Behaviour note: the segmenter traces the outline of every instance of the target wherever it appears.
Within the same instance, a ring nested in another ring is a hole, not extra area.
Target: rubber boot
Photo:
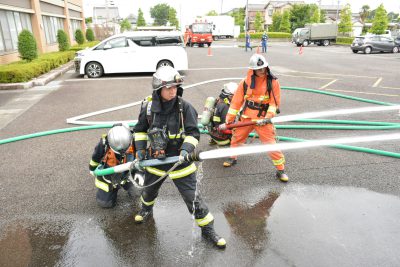
[[[278,170],[277,169],[276,176],[280,181],[284,182],[288,182],[289,178],[287,174],[286,174],[284,170]]]
[[[210,242],[218,248],[223,249],[226,247],[226,243],[225,239],[217,235],[214,229],[213,223],[209,223],[208,225],[204,226],[201,227],[202,233],[202,237],[209,241]]]
[[[223,166],[226,167],[230,167],[236,164],[237,164],[237,159],[232,158],[228,158],[225,162],[224,160]]]
[[[140,224],[146,221],[152,214],[152,206],[150,207],[143,207],[143,204],[141,209],[135,217],[135,223]]]

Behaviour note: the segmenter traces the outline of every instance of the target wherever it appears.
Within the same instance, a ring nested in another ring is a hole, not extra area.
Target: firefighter
[[[233,96],[238,87],[237,83],[231,82],[223,85],[223,89],[222,89],[214,108],[214,111],[210,120],[210,124],[208,127],[208,131],[210,135],[210,139],[209,144],[212,145],[225,146],[230,144],[231,136],[232,138],[231,130],[219,131],[219,125],[224,124],[225,122],[227,113]]]
[[[134,152],[133,135],[128,125],[116,124],[109,130],[108,134],[103,135],[95,148],[89,165],[90,174],[94,175],[94,172],[97,167],[104,168],[112,167],[124,163],[129,162],[134,160]],[[129,171],[103,176],[99,176],[95,177],[95,185],[98,189],[96,195],[96,200],[99,206],[106,208],[113,208],[116,204],[118,190],[122,187],[127,191],[130,197],[136,196],[133,184],[128,180],[129,176]]]
[[[191,104],[181,98],[183,91],[182,86],[183,80],[179,74],[173,67],[164,66],[157,69],[152,82],[153,91],[152,96],[143,101],[142,106],[135,129],[135,145],[137,149],[137,160],[150,159],[160,159],[173,156],[183,156],[193,152],[199,141],[200,133],[197,123],[197,112]],[[200,195],[196,191],[196,164],[184,162],[168,175],[178,189],[190,213],[194,215],[196,222],[201,228],[202,236],[219,248],[225,248],[227,242],[217,235],[213,226],[214,218]],[[146,167],[144,186],[149,186],[144,188],[141,197],[141,209],[135,217],[135,223],[144,223],[151,214],[160,188],[166,177],[157,182],[174,164],[166,164],[155,167]],[[148,140],[150,144],[147,149]]]
[[[280,100],[280,86],[276,77],[271,73],[266,60],[262,55],[255,54],[250,58],[249,65],[249,69],[246,78],[240,82],[238,89],[234,95],[226,118],[226,124],[233,123],[238,113],[241,121],[262,121],[262,119],[270,119],[274,117],[279,110]],[[250,132],[254,130],[257,132],[262,143],[267,144],[276,144],[276,134],[274,124],[264,122],[248,126],[235,128],[233,131],[233,136],[231,142],[231,147],[235,147],[243,145]],[[277,168],[276,177],[283,182],[290,180],[285,172],[285,158],[281,151],[268,152],[273,164]],[[237,163],[237,156],[232,156],[222,164],[226,167],[230,167]]]

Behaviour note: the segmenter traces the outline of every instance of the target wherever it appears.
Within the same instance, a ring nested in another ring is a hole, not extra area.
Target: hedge
[[[291,33],[277,32],[267,32],[268,37],[271,38],[291,38]],[[251,39],[261,39],[263,32],[260,32],[256,33],[251,33],[250,36]],[[240,33],[239,37],[237,38],[245,38],[245,33]]]
[[[63,52],[56,52],[44,54],[40,56],[36,59],[30,62],[25,61],[21,61],[13,63],[6,65],[0,66],[0,83],[9,83],[26,82],[45,73],[66,63],[73,59],[75,55],[75,51],[65,51]]]
[[[0,83],[11,83],[26,82],[45,73],[62,65],[72,60],[75,56],[76,51],[91,47],[99,43],[99,41],[95,41],[93,42],[89,42],[82,45],[78,45],[71,47],[69,51],[47,53],[41,55],[36,59],[30,62],[23,60],[5,65],[0,65]]]
[[[336,43],[339,44],[351,44],[353,42],[354,38],[355,37],[337,37]]]

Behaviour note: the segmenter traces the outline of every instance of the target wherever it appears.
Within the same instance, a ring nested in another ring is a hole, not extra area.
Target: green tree
[[[244,19],[245,21],[245,13],[244,8],[238,8],[240,9],[231,13],[231,16],[234,17],[235,25],[239,25],[240,27],[240,31],[243,32],[244,32],[244,28],[245,24]]]
[[[339,33],[348,34],[352,32],[352,23],[351,19],[352,17],[351,8],[349,4],[348,4],[341,10],[340,15],[340,22],[338,25],[338,31]]]
[[[140,7],[138,10],[137,26],[146,26],[146,24],[143,13]]]
[[[311,23],[320,23],[320,19],[321,15],[320,13],[320,9],[317,7],[318,8],[314,8],[312,12]]]
[[[218,16],[218,13],[214,10],[209,11],[206,15],[207,16]]]
[[[87,24],[92,23],[92,17],[89,17],[85,18],[85,23]]]
[[[296,28],[302,28],[304,27],[306,23],[310,23],[312,14],[310,5],[304,4],[294,4],[291,9],[290,12],[290,17],[291,29],[292,33]]]
[[[121,21],[120,24],[121,28],[121,32],[123,32],[127,30],[129,31],[131,28],[131,24],[128,19],[125,19]]]
[[[86,39],[91,42],[92,41],[96,40],[95,39],[94,33],[92,29],[90,28],[88,28],[86,32]]]
[[[326,16],[327,14],[325,10],[320,10],[320,21],[321,23],[325,23],[326,21]]]
[[[361,8],[359,13],[360,15],[361,22],[364,24],[369,15],[370,11],[370,9],[369,5],[363,5]]]
[[[59,29],[57,32],[57,40],[59,48],[59,51],[65,51],[69,50],[70,46],[69,40],[67,35],[64,30]]]
[[[255,20],[254,25],[256,32],[262,32],[264,29],[264,22],[261,12],[256,12]]]
[[[383,34],[387,28],[388,26],[388,22],[387,13],[382,3],[376,10],[376,13],[372,23],[372,28],[371,26],[370,32],[376,34]]]
[[[78,44],[83,44],[85,40],[84,37],[83,33],[81,29],[77,29],[75,32],[75,39]]]
[[[179,29],[179,22],[177,18],[177,14],[176,10],[172,7],[171,6],[169,10],[169,14],[168,21],[169,21],[171,26],[176,26],[176,29]]]
[[[26,30],[22,30],[18,36],[18,51],[20,55],[20,58],[24,60],[31,61],[36,58],[38,57],[37,43],[33,35],[30,31]]]
[[[169,16],[169,12],[170,6],[164,3],[162,4],[158,4],[153,7],[150,8],[150,12],[151,18],[155,19],[153,24],[157,26],[164,26],[167,24]]]
[[[291,32],[290,23],[290,12],[287,10],[286,9],[283,13],[280,25],[279,31],[281,32],[285,32],[289,33]]]
[[[280,26],[282,19],[282,14],[281,16],[280,12],[274,12],[272,16],[272,22],[271,29],[269,29],[269,31],[278,32],[280,31]]]

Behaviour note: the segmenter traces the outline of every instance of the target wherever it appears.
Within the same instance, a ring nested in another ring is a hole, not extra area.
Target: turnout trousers
[[[213,217],[204,201],[202,199],[200,195],[196,193],[196,172],[189,175],[179,178],[172,179],[173,182],[178,190],[186,205],[190,213],[193,214],[193,210],[196,221],[199,226],[204,226],[212,222],[213,222]],[[141,199],[143,209],[151,209],[153,206],[158,195],[159,190],[166,178],[160,181],[152,186],[143,189]],[[149,185],[161,177],[146,171],[144,185]]]
[[[235,128],[233,131],[233,134],[231,142],[231,147],[236,147],[240,146],[244,144],[249,134],[254,130],[256,131],[259,136],[260,141],[264,144],[276,144],[276,135],[275,128],[273,124],[267,124],[262,126],[253,125],[242,127]],[[285,159],[283,153],[280,151],[273,151],[271,152],[267,152],[277,170],[283,170],[284,168]],[[245,119],[241,121],[247,121],[251,119]],[[238,158],[235,156],[231,158]]]

